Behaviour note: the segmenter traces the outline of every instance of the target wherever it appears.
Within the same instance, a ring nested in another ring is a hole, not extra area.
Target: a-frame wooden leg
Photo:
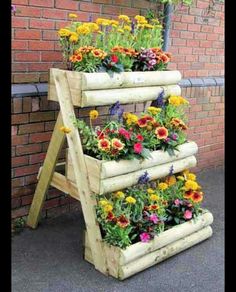
[[[74,111],[74,105],[73,107],[68,81],[65,73],[60,70],[54,70],[54,77],[56,88],[56,90],[62,116],[64,126],[70,129],[72,131],[66,134],[69,149],[72,160],[73,167],[75,175],[75,180],[78,191],[80,195],[81,204],[85,222],[92,253],[93,259],[94,264],[96,269],[105,274],[107,274],[107,268],[106,259],[103,248],[102,244],[102,240],[100,228],[96,218],[95,206],[97,203],[93,193],[90,191],[87,170],[86,166],[81,142],[78,130],[73,123],[76,118]]]
[[[27,220],[27,225],[32,228],[36,228],[39,220],[41,211],[46,197],[46,193],[49,187],[55,168],[58,157],[65,140],[65,134],[59,129],[63,124],[61,113],[59,113],[54,129],[49,146],[47,152],[43,165],[39,180],[36,189],[30,209],[29,214]]]

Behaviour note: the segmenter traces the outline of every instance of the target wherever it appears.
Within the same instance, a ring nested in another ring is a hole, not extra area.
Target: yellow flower
[[[178,96],[172,96],[168,99],[169,103],[170,104],[171,104],[175,106],[179,106],[181,103],[181,101]]]
[[[111,141],[112,147],[115,149],[119,150],[119,151],[123,149],[125,145],[125,144],[120,141],[119,139],[115,138],[114,137]]]
[[[168,188],[168,184],[164,183],[159,183],[158,186],[159,189],[164,190]]]
[[[147,108],[147,111],[154,115],[159,114],[157,113],[161,112],[162,109],[160,108],[155,107],[151,106]]]
[[[198,185],[195,181],[189,180],[188,179],[185,183],[185,189],[186,191],[191,190],[197,190],[199,186]]]
[[[113,26],[115,26],[115,27],[119,25],[119,22],[115,20],[110,20],[110,24]]]
[[[77,18],[79,16],[77,14],[71,13],[69,14],[69,18]]]
[[[167,177],[165,182],[170,186],[174,185],[176,183],[176,179],[174,175],[169,176]]]
[[[134,114],[125,112],[123,115],[124,119],[126,119],[127,126],[128,125],[129,125],[137,123],[138,119],[138,117]]]
[[[187,179],[190,180],[195,181],[196,179],[196,175],[192,173],[188,173],[190,174],[187,174]]]
[[[106,205],[110,203],[106,200],[100,200],[99,203],[101,206],[105,206]]]
[[[184,181],[186,179],[182,176],[177,176],[177,179],[180,180]]]
[[[71,35],[71,31],[67,29],[62,28],[60,29],[59,29],[58,33],[60,37],[66,37]]]
[[[122,20],[127,23],[130,23],[131,22],[129,17],[126,15],[120,15],[119,14],[118,19]]]
[[[77,42],[79,38],[77,34],[76,33],[72,33],[69,39],[70,42]]]
[[[124,30],[131,31],[131,27],[127,25],[125,25],[124,28]]]
[[[153,201],[157,201],[159,198],[160,197],[154,194],[153,194],[151,195],[150,196],[150,200]]]
[[[103,18],[99,18],[96,20],[96,24],[99,25],[107,26],[111,24],[111,21],[108,19]]]
[[[84,25],[82,25],[78,27],[77,28],[77,33],[80,34],[84,34],[85,35],[90,33],[90,31],[89,27],[83,24]]]
[[[65,133],[70,133],[71,131],[71,129],[67,127],[62,126],[61,128],[60,126],[60,130]]]
[[[97,119],[98,115],[99,115],[98,111],[94,110],[91,110],[89,113],[90,119],[93,120]]]
[[[155,192],[152,188],[148,188],[147,191],[150,195],[151,194],[155,193]]]
[[[189,104],[189,101],[188,101],[184,98],[181,96],[179,96],[179,97],[181,104]]]
[[[113,206],[112,205],[108,203],[109,204],[106,204],[103,208],[104,211],[107,212],[111,212],[113,210]]]
[[[147,23],[143,26],[146,28],[154,29],[153,28],[155,27],[152,25]]]
[[[117,32],[124,33],[124,30],[119,28],[118,30],[117,28]]]
[[[135,18],[137,21],[138,22],[145,22],[146,20],[146,18],[145,17],[140,15],[136,15]]]
[[[120,199],[125,197],[125,194],[121,191],[117,191],[116,193],[115,191],[115,196]]]
[[[129,196],[125,199],[127,203],[131,204],[135,204],[136,203],[136,199],[131,196]]]

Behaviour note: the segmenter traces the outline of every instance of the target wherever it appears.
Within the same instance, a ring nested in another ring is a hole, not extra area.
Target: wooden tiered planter
[[[153,151],[150,159],[136,160],[102,161],[86,155],[83,152],[80,136],[78,130],[73,123],[75,116],[74,107],[82,107],[110,105],[118,101],[122,104],[147,102],[155,100],[164,89],[164,96],[182,94],[178,83],[181,79],[180,71],[134,72],[127,72],[116,74],[111,77],[106,73],[82,73],[50,68],[50,77],[48,99],[59,102],[60,110],[43,166],[39,170],[37,186],[27,221],[28,226],[33,228],[37,227],[44,201],[46,197],[46,193],[50,185],[81,201],[81,204],[86,226],[85,241],[85,259],[94,265],[96,269],[104,274],[113,276],[122,280],[196,244],[206,239],[212,235],[212,230],[210,226],[213,220],[211,213],[205,210],[198,220],[193,220],[174,227],[160,234],[148,243],[136,243],[123,250],[117,247],[109,246],[103,241],[100,228],[96,218],[95,207],[97,203],[94,194],[103,194],[119,190],[137,184],[139,178],[146,170],[152,180],[164,177],[169,174],[170,168],[176,173],[195,166],[196,162],[195,154],[197,153],[198,148],[195,142],[190,141],[180,145],[174,155],[170,156],[167,152],[159,151]],[[68,145],[65,163],[56,164],[58,158],[66,137]],[[66,134],[60,131],[62,125],[72,130]],[[59,166],[65,168],[65,175],[56,171]]]

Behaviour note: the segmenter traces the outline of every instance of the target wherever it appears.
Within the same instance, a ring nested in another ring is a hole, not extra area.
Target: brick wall
[[[58,103],[47,101],[46,95],[40,97],[36,96],[17,97],[12,98],[12,218],[15,218],[27,215],[35,189],[37,173],[41,165],[42,165],[58,112]],[[211,82],[207,87],[203,84],[186,81],[182,85],[182,95],[188,98],[192,109],[188,112],[189,122],[188,138],[193,140],[199,145],[199,151],[196,157],[198,162],[197,167],[193,168],[193,171],[197,171],[218,166],[223,165],[224,151],[223,145],[224,141],[224,87]],[[43,217],[51,217],[64,212],[77,208],[78,206],[74,199],[67,197],[57,190],[52,188],[48,192],[46,204],[44,205],[43,212]],[[136,104],[125,107],[127,111],[141,112],[144,108],[144,104]],[[101,124],[108,113],[108,106],[97,108],[101,115],[97,122]],[[88,116],[89,109],[79,109],[79,115],[84,118]],[[66,145],[64,146],[59,162],[63,161]]]
[[[68,14],[75,11],[81,21],[88,21],[90,15],[95,19],[101,14],[106,17],[115,17],[119,14],[125,14],[132,16],[140,13],[145,14],[147,8],[156,8],[155,4],[145,0],[88,0],[84,1],[66,0],[13,0],[11,4],[15,4],[20,11],[12,19],[12,83],[48,82],[48,68],[53,67],[62,68],[62,57],[58,42],[57,30],[67,24]],[[173,61],[169,68],[180,70],[184,77],[222,76],[224,67],[224,5],[220,4],[216,1],[214,8],[210,15],[207,15],[206,10],[209,4],[210,0],[193,0],[194,4],[190,8],[184,6],[173,15],[171,31],[170,50],[174,56]]]

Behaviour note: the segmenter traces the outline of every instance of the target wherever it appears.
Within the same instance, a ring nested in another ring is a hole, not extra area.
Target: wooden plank
[[[162,85],[166,85],[177,84],[181,79],[181,72],[174,70],[172,71],[161,71],[139,72],[128,72],[114,73],[113,78],[107,73],[82,73],[82,90],[87,90],[108,89],[122,88],[139,87],[144,87]]]
[[[41,211],[46,197],[46,193],[50,184],[54,171],[58,157],[62,147],[65,140],[65,134],[59,129],[63,124],[61,113],[59,113],[54,129],[44,162],[39,181],[38,182],[33,199],[29,212],[27,220],[27,225],[32,228],[36,228],[37,227]]]
[[[122,266],[121,265],[119,279],[122,280],[127,278],[139,272],[165,260],[170,257],[183,251],[191,247],[212,236],[212,227],[208,226],[204,228],[172,243],[162,248],[148,254],[126,265]]]
[[[181,95],[181,89],[179,85],[169,85],[167,86],[163,86],[141,87],[116,89],[95,90],[87,91],[82,91],[82,96],[81,107],[108,105],[113,104],[118,101],[122,104],[141,102],[156,100],[159,94],[164,90],[165,92],[165,96],[172,95]]]
[[[118,176],[101,180],[100,189],[100,190],[99,194],[103,194],[112,192],[124,189],[124,188],[129,187],[138,183],[138,180],[140,176],[144,174],[144,168],[143,170],[139,170],[131,173]],[[184,170],[185,169],[196,166],[197,162],[195,157],[194,156],[190,156],[185,158],[171,162],[148,168],[146,170],[149,174],[150,180],[153,180],[164,177],[168,175],[170,171],[170,168],[173,167],[173,173],[177,173]]]
[[[76,118],[74,111],[69,85],[66,77],[66,73],[59,70],[54,69],[54,77],[56,88],[58,98],[62,115],[62,117],[65,127],[68,127],[71,131],[68,133],[66,135],[75,175],[75,181],[80,197],[82,209],[84,216],[86,227],[91,248],[92,252],[93,259],[96,269],[105,274],[107,274],[107,268],[106,259],[103,248],[102,243],[102,239],[100,230],[99,225],[96,219],[95,205],[97,204],[96,199],[89,187],[87,170],[83,154],[83,151],[79,134],[78,130],[75,126],[73,122]]]
[[[55,172],[61,172],[65,171],[65,167],[66,163],[64,162],[60,162],[62,163],[57,163],[55,167]],[[41,174],[42,168],[41,166],[39,169],[39,171],[37,176],[37,180],[39,180]]]

